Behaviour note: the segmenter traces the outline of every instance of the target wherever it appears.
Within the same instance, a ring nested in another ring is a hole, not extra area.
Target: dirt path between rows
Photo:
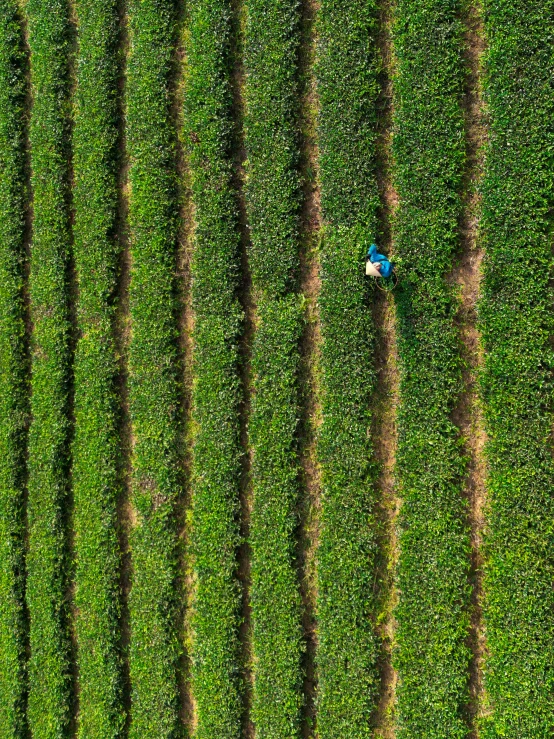
[[[179,544],[178,590],[180,606],[178,611],[179,627],[178,632],[181,648],[178,670],[178,677],[180,701],[180,718],[188,736],[194,735],[195,725],[195,705],[190,684],[190,655],[187,648],[192,638],[189,615],[189,607],[192,599],[193,581],[188,554],[189,530],[187,523],[187,512],[191,507],[191,488],[190,484],[192,453],[191,427],[193,370],[193,340],[194,318],[192,303],[192,280],[191,267],[195,222],[191,188],[191,174],[186,154],[186,146],[182,136],[185,130],[184,105],[186,66],[186,3],[182,0],[177,5],[178,38],[174,56],[174,66],[172,84],[172,118],[177,132],[176,161],[179,222],[177,237],[176,272],[178,339],[179,393],[179,457],[182,492],[177,502],[176,510]]]
[[[241,545],[238,552],[238,575],[242,596],[241,623],[239,636],[241,648],[241,664],[244,682],[242,734],[243,739],[254,739],[255,733],[250,713],[252,703],[253,681],[252,664],[253,660],[251,607],[250,600],[251,578],[251,549],[249,541],[250,525],[253,502],[252,473],[252,450],[249,444],[248,421],[251,413],[252,379],[251,361],[253,341],[257,317],[257,308],[254,298],[248,259],[250,240],[246,201],[244,192],[246,177],[245,165],[247,157],[244,134],[245,100],[245,74],[243,54],[246,13],[244,0],[232,0],[233,24],[233,68],[231,82],[233,98],[234,133],[234,178],[239,216],[240,248],[242,282],[239,295],[244,315],[244,328],[240,346],[241,366],[240,370],[243,396],[240,411],[240,440],[243,453],[240,486],[240,523]]]
[[[321,423],[321,408],[319,388],[319,376],[321,337],[318,303],[320,289],[319,262],[319,241],[321,226],[321,211],[318,166],[317,118],[319,105],[314,70],[317,42],[315,26],[320,0],[304,0],[302,7],[302,28],[299,67],[300,82],[301,166],[303,189],[303,205],[301,213],[300,290],[305,299],[305,325],[300,348],[301,357],[300,378],[301,403],[300,454],[302,501],[301,506],[301,530],[299,542],[299,565],[300,589],[303,606],[303,626],[306,643],[304,687],[305,703],[303,714],[302,736],[306,739],[314,737],[316,718],[316,654],[317,644],[316,621],[317,584],[316,561],[318,543],[321,500],[321,475],[316,453],[316,436]]]
[[[70,720],[68,731],[70,737],[77,736],[80,700],[80,685],[77,628],[78,610],[75,599],[76,589],[76,558],[75,501],[73,475],[73,452],[76,429],[75,404],[75,361],[79,338],[78,312],[79,298],[79,284],[76,264],[74,231],[75,217],[74,193],[75,181],[73,134],[75,126],[74,109],[77,87],[78,41],[78,26],[77,9],[75,0],[68,1],[69,44],[67,62],[68,84],[68,97],[71,111],[68,115],[68,126],[67,135],[70,142],[67,147],[67,176],[65,200],[69,218],[69,249],[67,267],[67,289],[70,353],[68,375],[68,403],[69,435],[67,440],[68,460],[67,498],[64,502],[62,513],[66,529],[67,557],[67,575],[66,593],[69,646],[69,671],[71,678],[71,699]]]
[[[30,118],[32,102],[29,36],[26,16],[22,2],[18,2],[18,16],[21,32],[20,41],[23,54],[23,72],[25,84],[24,101],[25,117],[23,123],[23,167],[25,184],[21,274],[22,278],[21,294],[24,330],[23,343],[23,359],[25,363],[25,408],[28,418],[24,432],[22,461],[24,468],[21,478],[23,508],[21,521],[23,533],[22,587],[22,598],[24,658],[27,664],[30,659],[30,617],[26,595],[27,589],[27,558],[29,550],[29,524],[28,513],[29,491],[28,485],[29,475],[29,450],[28,441],[30,420],[31,370],[31,352],[33,328],[31,314],[30,281],[30,270],[33,209],[31,181]],[[24,739],[30,736],[27,717],[28,692],[25,688],[22,704],[22,712],[25,717],[22,721]]]
[[[382,645],[380,672],[381,680],[380,697],[373,723],[375,739],[394,739],[397,676],[392,660],[396,629],[394,610],[398,597],[395,582],[395,574],[399,555],[396,528],[400,507],[400,501],[396,492],[395,470],[398,438],[396,421],[399,398],[399,378],[395,303],[393,294],[375,290],[372,318],[376,329],[375,354],[376,387],[372,429],[375,454],[380,469],[377,484],[380,495],[381,551],[380,576],[383,583],[381,609],[384,617],[378,627]],[[393,223],[398,201],[392,178],[392,109],[393,104],[392,79],[394,61],[391,36],[392,5],[386,0],[380,8],[380,30],[378,40],[381,63],[381,94],[378,102],[379,110],[377,148],[377,178],[381,207],[378,215],[380,243],[387,254],[394,255]]]
[[[375,357],[378,387],[374,396],[373,435],[375,453],[380,469],[377,485],[380,492],[380,517],[383,529],[381,538],[382,558],[380,573],[383,586],[381,612],[386,615],[378,627],[383,649],[380,667],[381,684],[379,701],[374,721],[375,739],[395,739],[395,714],[397,675],[392,662],[396,625],[394,610],[399,598],[395,584],[395,576],[399,555],[396,526],[400,508],[400,501],[396,492],[395,470],[397,445],[397,413],[399,398],[399,377],[396,338],[396,317],[393,297],[388,294],[376,296],[373,313],[377,331]]]
[[[465,490],[469,505],[469,522],[471,533],[471,623],[469,641],[472,656],[469,681],[469,718],[471,739],[478,739],[478,719],[484,714],[483,663],[486,647],[482,615],[482,572],[483,562],[482,545],[486,499],[485,481],[486,470],[483,452],[485,441],[484,427],[478,389],[478,376],[484,359],[477,324],[476,304],[479,298],[483,252],[478,240],[480,208],[479,186],[483,169],[483,154],[486,141],[485,115],[481,87],[481,58],[485,49],[483,25],[479,0],[474,0],[468,8],[465,18],[464,55],[467,72],[464,107],[467,163],[463,186],[463,212],[461,222],[461,254],[450,278],[460,291],[460,306],[456,320],[462,344],[462,355],[465,365],[463,373],[464,389],[452,417],[464,440],[464,450],[469,462]]]
[[[127,153],[125,130],[126,104],[126,63],[129,44],[126,0],[118,0],[120,65],[118,90],[119,100],[119,157],[117,219],[117,237],[120,249],[119,281],[114,331],[116,349],[119,361],[119,376],[118,389],[120,406],[121,482],[121,491],[117,512],[118,533],[121,556],[120,584],[122,596],[121,623],[121,641],[123,672],[123,700],[126,716],[123,739],[129,735],[131,704],[131,690],[129,666],[130,628],[129,597],[131,585],[132,564],[129,539],[132,529],[136,524],[136,515],[131,502],[131,457],[134,444],[130,416],[128,384],[128,356],[131,334],[129,296],[131,265],[128,218],[129,202],[129,163]]]

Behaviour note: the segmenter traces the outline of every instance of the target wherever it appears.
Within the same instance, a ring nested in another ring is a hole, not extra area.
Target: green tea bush
[[[301,624],[301,603],[296,564],[299,489],[298,422],[300,412],[298,387],[299,343],[302,327],[302,305],[298,294],[300,185],[299,106],[298,57],[300,40],[300,10],[298,1],[270,2],[247,0],[245,11],[244,63],[245,69],[245,137],[247,156],[246,198],[251,240],[249,253],[254,299],[257,305],[256,327],[252,352],[252,403],[249,430],[253,454],[252,469],[253,501],[250,540],[252,554],[251,585],[253,674],[252,720],[258,736],[268,739],[299,737],[302,701],[302,653],[304,648]]]
[[[319,301],[322,338],[321,355],[322,425],[318,441],[318,456],[322,477],[321,519],[317,557],[317,613],[318,735],[323,739],[346,736],[356,739],[373,736],[370,721],[378,690],[377,652],[378,647],[373,625],[377,610],[375,592],[377,536],[375,516],[375,471],[372,459],[370,397],[375,381],[372,346],[374,331],[364,275],[364,250],[369,245],[365,241],[376,237],[376,213],[379,202],[375,173],[376,104],[378,93],[377,4],[366,0],[323,0],[319,13],[316,73],[319,101],[319,135],[321,199],[323,230],[321,245],[321,293]]]
[[[0,735],[6,739],[22,739],[26,734],[25,697],[26,691],[26,621],[24,613],[25,564],[24,559],[24,506],[26,435],[28,423],[28,365],[26,351],[23,290],[24,266],[24,227],[26,192],[24,169],[25,80],[21,22],[16,2],[5,0],[0,4]]]
[[[399,678],[397,693],[398,738],[460,739],[469,733],[464,712],[468,698],[469,650],[467,643],[469,624],[469,537],[466,502],[462,493],[466,468],[458,432],[450,417],[461,390],[461,354],[454,319],[458,303],[447,277],[459,239],[460,194],[465,155],[462,101],[464,77],[462,58],[463,31],[460,16],[463,4],[456,0],[400,0],[396,6],[393,39],[397,67],[394,79],[394,138],[395,182],[400,202],[396,222],[396,253],[401,261],[401,286],[397,292],[398,344],[401,374],[397,465],[400,497],[398,587],[400,595],[396,613],[397,626],[394,662]]]
[[[119,414],[116,387],[118,371],[114,333],[119,247],[116,237],[117,196],[118,90],[118,18],[115,0],[77,1],[78,31],[77,81],[73,138],[74,152],[74,257],[77,276],[77,319],[79,335],[75,359],[75,434],[73,448],[73,471],[76,583],[75,595],[79,690],[78,737],[90,739],[115,739],[120,736],[126,719],[122,703],[122,678],[120,646],[121,595],[120,590],[120,557],[117,534],[117,502],[120,491],[121,460],[119,438]]]
[[[68,3],[63,0],[50,1],[31,0],[26,4],[31,60],[32,109],[30,122],[31,180],[33,199],[33,223],[30,268],[31,319],[33,323],[31,421],[29,440],[28,524],[29,532],[27,598],[30,620],[30,680],[28,715],[31,732],[36,739],[57,739],[65,735],[69,726],[72,703],[68,624],[69,617],[67,533],[67,508],[69,501],[69,468],[71,357],[71,328],[69,310],[69,273],[71,242],[69,207],[69,63],[71,52]]]
[[[552,310],[552,207],[554,200],[554,136],[553,55],[554,9],[553,2],[511,0],[501,3],[485,1],[484,10],[485,28],[489,46],[485,58],[485,91],[490,127],[482,192],[483,200],[482,238],[485,254],[479,321],[485,352],[482,388],[488,443],[485,451],[488,465],[488,514],[485,544],[484,612],[487,644],[484,687],[491,708],[479,731],[482,738],[537,739],[551,736],[554,723],[554,557],[552,547],[554,532],[554,467],[552,457],[552,336],[554,325]]]
[[[240,419],[239,410],[242,394],[239,370],[239,342],[243,327],[243,316],[238,297],[241,258],[238,225],[238,200],[233,178],[233,121],[231,81],[232,67],[232,14],[230,0],[196,0],[189,5],[186,88],[185,93],[185,141],[191,169],[195,225],[193,259],[191,267],[194,322],[192,497],[191,546],[194,589],[191,610],[192,643],[191,648],[191,682],[196,720],[195,736],[199,739],[237,739],[241,736],[242,690],[239,632],[241,621],[241,593],[237,576],[237,552],[240,541],[239,516],[241,466]]]
[[[130,672],[132,692],[130,739],[148,736],[171,739],[179,735],[179,699],[177,664],[181,650],[178,638],[178,542],[175,505],[180,491],[177,360],[177,331],[175,286],[177,207],[176,158],[176,132],[171,110],[171,79],[176,40],[176,21],[174,4],[167,0],[131,0],[128,9],[130,38],[127,74],[127,118],[126,135],[129,160],[129,213],[131,270],[130,293],[131,336],[129,350],[129,395],[133,442],[132,467],[132,503],[136,517],[131,534],[132,562]]]
[[[296,548],[298,481],[296,432],[298,425],[298,368],[300,360],[298,346],[303,325],[298,296],[293,295],[260,302],[258,306],[259,321],[252,359],[255,394],[252,400],[252,413],[249,426],[251,443],[254,451],[253,464],[254,503],[251,518],[252,580],[251,595],[253,629],[254,677],[252,720],[260,737],[300,737],[300,711],[302,704],[302,674],[300,661],[303,649],[300,613],[301,606],[297,574],[295,566]]]

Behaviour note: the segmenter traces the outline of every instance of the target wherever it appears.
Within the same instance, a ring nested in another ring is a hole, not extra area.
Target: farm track
[[[184,492],[177,507],[179,546],[178,576],[181,611],[179,615],[179,639],[183,646],[178,668],[180,700],[179,715],[188,735],[193,734],[194,706],[190,685],[190,673],[191,667],[189,646],[191,637],[190,608],[192,597],[192,579],[189,565],[190,523],[187,516],[191,506],[192,440],[193,344],[194,315],[192,305],[192,264],[194,229],[194,208],[192,200],[191,175],[186,151],[184,109],[186,58],[186,38],[185,5],[182,1],[177,7],[178,29],[178,41],[175,49],[172,116],[178,133],[176,159],[178,182],[179,223],[177,235],[177,264],[178,330],[180,401],[180,421],[179,460],[182,470]]]
[[[245,10],[244,0],[233,0],[234,26],[233,47],[233,69],[231,80],[235,137],[233,162],[234,168],[233,177],[237,193],[241,278],[239,299],[244,315],[244,328],[240,344],[240,374],[242,385],[242,397],[240,405],[240,442],[242,454],[240,488],[240,533],[241,541],[238,553],[238,576],[241,588],[241,621],[239,634],[241,665],[243,680],[241,735],[242,739],[254,739],[255,731],[251,714],[253,690],[253,668],[251,586],[251,556],[250,533],[253,498],[252,475],[252,450],[249,444],[248,423],[251,414],[252,394],[252,347],[257,317],[257,311],[252,289],[252,279],[248,256],[251,245],[245,190],[247,154],[245,144],[244,120],[245,116],[245,79],[244,56]]]
[[[81,708],[81,687],[79,679],[79,663],[77,629],[78,614],[77,595],[78,591],[77,576],[77,528],[75,486],[75,458],[77,427],[77,393],[76,384],[77,352],[79,344],[80,330],[78,323],[78,311],[79,289],[77,269],[77,255],[78,247],[75,236],[76,208],[76,183],[75,170],[76,162],[75,111],[78,55],[77,34],[76,0],[67,0],[69,27],[68,72],[68,109],[65,113],[68,123],[67,139],[68,169],[67,207],[69,211],[69,242],[67,281],[70,356],[68,386],[68,418],[69,422],[68,451],[68,497],[62,510],[65,518],[67,552],[66,557],[67,565],[65,593],[65,601],[68,613],[67,620],[67,630],[69,642],[69,676],[70,685],[68,734],[73,737],[78,734],[78,719]]]
[[[373,721],[375,737],[379,739],[395,739],[396,692],[398,676],[393,664],[393,654],[396,626],[394,612],[398,599],[396,575],[399,553],[398,549],[397,526],[400,503],[396,487],[395,471],[398,440],[397,419],[400,381],[398,363],[397,332],[394,295],[378,291],[373,308],[373,319],[376,327],[375,368],[377,378],[372,429],[375,447],[375,455],[380,468],[377,486],[380,492],[380,513],[382,530],[380,536],[381,560],[379,564],[381,588],[381,619],[378,630],[382,646],[380,666],[380,694]],[[399,203],[392,179],[393,168],[392,155],[392,113],[393,97],[392,82],[394,63],[391,34],[392,6],[387,0],[380,5],[378,45],[381,63],[381,89],[378,103],[377,178],[380,199],[379,220],[383,250],[394,257],[393,221]]]
[[[114,339],[118,366],[117,391],[119,406],[120,465],[119,469],[120,495],[117,504],[117,527],[120,555],[119,581],[121,604],[120,622],[121,638],[122,701],[125,714],[125,721],[122,731],[122,737],[128,737],[131,718],[131,687],[129,657],[131,630],[129,603],[132,575],[130,539],[132,530],[136,522],[136,514],[132,502],[132,456],[134,444],[129,403],[129,349],[131,330],[129,299],[129,290],[131,275],[131,257],[129,237],[129,163],[125,128],[126,110],[126,72],[129,41],[129,31],[126,0],[118,0],[117,8],[118,24],[118,78],[117,83],[119,107],[118,126],[116,236],[120,251],[118,267],[114,322]]]
[[[455,321],[462,341],[463,375],[463,391],[452,413],[452,420],[460,430],[468,463],[465,491],[469,504],[469,519],[471,531],[471,622],[468,640],[472,655],[469,680],[469,719],[472,739],[479,739],[478,723],[485,710],[486,701],[483,692],[483,672],[486,644],[482,614],[484,553],[483,548],[486,502],[486,467],[484,453],[486,440],[479,387],[479,378],[483,365],[483,354],[480,335],[477,325],[477,305],[480,295],[484,251],[478,237],[481,211],[480,187],[483,175],[486,136],[484,103],[482,95],[482,61],[485,45],[481,3],[477,0],[469,4],[464,14],[464,59],[466,67],[466,78],[463,104],[465,120],[466,164],[462,190],[463,208],[460,221],[461,249],[450,279],[460,292],[459,310]]]
[[[298,564],[302,602],[303,627],[306,646],[303,668],[305,701],[302,718],[302,738],[313,739],[316,729],[316,668],[317,636],[316,632],[317,570],[316,566],[321,498],[321,478],[317,452],[317,435],[321,422],[321,407],[319,395],[319,380],[321,345],[321,332],[318,303],[320,289],[319,264],[319,248],[321,225],[320,192],[318,166],[317,130],[318,99],[314,69],[316,49],[316,21],[319,4],[318,0],[303,0],[301,12],[301,37],[299,61],[300,84],[301,172],[303,203],[300,218],[300,292],[305,300],[303,333],[300,344],[300,388],[301,400],[300,443],[299,448],[301,472],[300,533],[298,545]]]
[[[399,554],[396,528],[401,502],[396,493],[395,462],[397,439],[397,411],[399,400],[398,352],[396,341],[396,320],[393,298],[389,295],[378,295],[373,308],[376,331],[375,359],[378,385],[374,398],[373,436],[376,450],[375,455],[381,470],[376,484],[381,494],[380,506],[381,528],[379,574],[381,586],[381,618],[377,627],[382,649],[379,666],[380,678],[379,696],[372,721],[376,739],[394,739],[396,727],[396,694],[398,675],[393,662],[396,624],[394,610],[398,600],[398,592],[396,586],[396,571]],[[384,238],[383,245],[385,249],[390,246]]]

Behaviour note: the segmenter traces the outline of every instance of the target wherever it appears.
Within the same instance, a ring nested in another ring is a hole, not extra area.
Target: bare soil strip
[[[395,739],[395,711],[397,675],[392,663],[395,628],[394,610],[398,597],[395,585],[395,572],[399,554],[396,532],[396,524],[401,503],[396,493],[395,474],[397,443],[397,425],[396,421],[400,382],[396,341],[396,317],[393,293],[375,292],[373,317],[377,332],[375,350],[377,388],[374,398],[373,433],[375,456],[380,468],[380,472],[377,484],[381,494],[381,519],[383,528],[381,536],[382,558],[380,576],[382,580],[382,619],[378,625],[383,647],[381,666],[381,682],[380,699],[374,719],[375,739]],[[379,123],[377,146],[377,176],[381,205],[379,220],[381,244],[386,253],[394,254],[393,221],[398,199],[392,181],[392,89],[393,57],[390,28],[392,17],[391,5],[387,0],[381,6],[379,45],[382,66]]]
[[[67,592],[66,596],[69,607],[68,633],[70,641],[70,668],[72,684],[72,695],[71,720],[68,731],[71,737],[77,736],[78,724],[80,686],[78,664],[78,647],[76,624],[78,613],[75,603],[75,562],[76,558],[74,517],[75,505],[73,489],[73,458],[70,450],[68,496],[64,512],[67,541],[67,557],[68,569]],[[70,424],[68,443],[68,450],[72,449],[75,436],[76,421],[75,416],[75,386],[74,363],[79,334],[77,315],[77,309],[79,297],[78,278],[75,261],[73,228],[75,219],[75,211],[73,203],[73,194],[75,178],[73,156],[73,147],[70,143],[68,158],[68,182],[66,198],[70,221],[70,246],[68,268],[68,310],[70,326],[70,350],[71,354],[69,376],[68,413]],[[77,88],[78,20],[74,0],[69,0],[68,5],[70,33],[70,44],[68,56],[69,80],[69,99],[73,107]],[[69,135],[72,140],[74,120],[71,114]]]
[[[464,181],[464,206],[461,227],[461,253],[459,261],[452,273],[452,280],[460,289],[460,306],[456,321],[459,329],[465,366],[464,373],[464,391],[453,414],[453,421],[460,429],[469,463],[465,490],[469,503],[469,519],[471,530],[471,565],[472,607],[469,643],[472,653],[469,683],[470,696],[469,717],[472,739],[478,739],[477,719],[484,713],[484,701],[482,671],[486,646],[482,615],[482,540],[485,523],[484,512],[486,501],[485,479],[486,471],[483,453],[485,434],[477,382],[483,359],[479,333],[476,327],[476,306],[479,296],[483,251],[478,242],[480,200],[478,189],[483,170],[483,156],[486,134],[481,86],[481,58],[484,51],[484,33],[479,0],[475,0],[469,5],[465,19],[465,47],[464,51],[467,73],[464,102],[467,166]]]
[[[303,621],[306,643],[304,691],[306,700],[303,717],[303,736],[307,739],[315,735],[316,712],[315,702],[317,682],[315,656],[317,644],[316,625],[317,580],[316,567],[316,554],[319,538],[319,522],[321,502],[321,476],[316,454],[316,435],[321,422],[321,406],[319,398],[319,363],[321,340],[318,301],[320,286],[318,245],[321,222],[320,191],[318,175],[317,115],[319,106],[313,68],[316,54],[316,21],[320,0],[304,0],[302,7],[302,44],[300,57],[301,111],[303,202],[301,218],[300,290],[305,299],[305,326],[301,344],[301,373],[300,382],[302,402],[302,414],[300,430],[300,452],[302,499],[300,516],[301,522],[298,557],[300,587],[303,606]]]
[[[381,495],[381,517],[383,528],[381,540],[383,561],[380,574],[383,588],[382,619],[378,625],[383,650],[380,668],[381,680],[380,698],[374,721],[376,739],[393,739],[395,735],[395,711],[397,675],[392,663],[392,654],[395,636],[395,625],[394,610],[398,597],[395,585],[395,573],[399,555],[396,531],[396,524],[400,508],[400,502],[396,494],[395,471],[397,440],[396,414],[398,405],[399,385],[398,358],[396,344],[396,322],[394,299],[389,293],[377,296],[373,313],[377,331],[375,354],[378,388],[374,398],[374,432],[375,455],[380,467],[378,485]]]
[[[253,739],[255,735],[254,727],[250,717],[253,685],[252,661],[253,657],[250,595],[251,579],[251,549],[249,543],[249,536],[253,496],[251,469],[252,465],[252,450],[249,444],[248,421],[251,412],[252,378],[251,366],[252,346],[257,313],[248,261],[248,250],[250,242],[246,203],[244,193],[246,152],[243,126],[245,99],[244,95],[245,75],[243,59],[243,47],[245,16],[245,0],[232,0],[233,22],[233,53],[234,69],[231,81],[233,98],[235,126],[234,162],[240,232],[242,280],[240,299],[244,314],[244,331],[241,344],[241,378],[243,390],[243,399],[240,411],[240,441],[244,453],[240,486],[240,530],[242,543],[239,549],[237,574],[242,590],[242,621],[240,629],[240,641],[242,649],[242,664],[244,683],[244,697],[242,734],[244,739]]]
[[[118,191],[118,229],[117,236],[120,246],[120,270],[115,323],[115,339],[120,369],[119,381],[120,411],[121,475],[121,495],[118,507],[118,522],[121,565],[120,579],[122,598],[121,621],[121,644],[123,660],[123,701],[126,712],[126,722],[123,736],[128,736],[130,724],[131,694],[129,667],[130,624],[129,602],[132,568],[129,541],[131,531],[136,522],[136,514],[131,503],[131,459],[134,443],[130,418],[128,386],[128,353],[131,335],[129,300],[129,291],[131,271],[131,258],[129,240],[128,211],[129,207],[129,163],[126,150],[125,129],[125,119],[126,63],[129,43],[128,32],[128,21],[125,0],[119,1],[121,64],[119,86],[119,158]]]
[[[30,115],[32,106],[32,97],[30,63],[30,52],[27,22],[22,2],[19,2],[19,21],[21,29],[22,46],[25,56],[24,64],[25,88],[24,154],[25,182],[26,189],[25,198],[25,212],[23,246],[24,255],[22,293],[23,299],[25,335],[25,357],[28,380],[27,393],[30,397],[31,387],[31,346],[33,327],[31,312],[30,287],[29,283],[30,273],[30,260],[33,220],[33,207],[31,183],[31,156],[29,134]],[[24,482],[25,522],[25,553],[28,549],[27,501],[28,495],[27,482],[28,472],[26,468]],[[25,451],[25,461],[27,467],[28,455],[28,449]],[[27,422],[26,434],[28,434],[30,419],[30,415]],[[24,608],[27,614],[27,605],[25,601]]]
[[[240,641],[242,649],[242,664],[245,689],[244,693],[243,720],[242,732],[244,739],[251,739],[255,736],[254,727],[250,717],[253,684],[252,661],[253,657],[252,648],[250,592],[251,578],[251,551],[249,543],[249,537],[252,503],[252,481],[251,477],[252,455],[248,437],[248,419],[250,415],[251,403],[251,350],[254,332],[256,308],[253,300],[251,281],[246,255],[246,241],[248,237],[246,231],[245,204],[241,198],[242,265],[243,282],[242,286],[241,301],[245,316],[245,322],[241,350],[242,361],[241,374],[243,390],[243,401],[240,410],[240,440],[244,452],[240,484],[241,536],[242,541],[238,554],[238,568],[237,572],[242,592],[242,621],[240,629]]]
[[[243,401],[240,411],[240,440],[244,452],[240,485],[240,497],[241,523],[240,530],[242,542],[238,554],[238,568],[237,573],[242,592],[242,621],[240,629],[240,641],[242,649],[242,664],[244,683],[244,698],[242,734],[244,739],[253,739],[255,735],[254,727],[250,717],[253,683],[252,661],[253,657],[250,595],[251,577],[251,549],[249,543],[250,524],[253,498],[251,471],[252,463],[252,451],[249,446],[248,427],[251,405],[251,351],[255,325],[256,306],[253,300],[251,279],[246,256],[246,240],[248,236],[246,231],[245,204],[241,196],[241,202],[242,264],[243,281],[242,286],[241,301],[245,316],[244,332],[241,349],[242,362],[241,375],[243,390]]]
[[[187,523],[187,511],[190,507],[190,484],[191,446],[190,430],[192,391],[193,328],[194,324],[191,287],[191,264],[194,228],[194,213],[190,185],[190,173],[181,134],[184,129],[183,110],[184,82],[186,66],[185,35],[185,4],[181,1],[177,6],[179,34],[175,57],[173,118],[178,132],[177,151],[177,164],[180,218],[177,251],[177,270],[179,345],[181,397],[181,447],[180,454],[184,494],[179,502],[177,510],[180,542],[179,595],[183,608],[179,633],[182,646],[182,652],[179,666],[180,706],[181,719],[189,736],[193,734],[195,709],[189,681],[190,663],[187,647],[191,637],[191,631],[187,608],[192,596],[192,580],[187,553],[189,534]]]

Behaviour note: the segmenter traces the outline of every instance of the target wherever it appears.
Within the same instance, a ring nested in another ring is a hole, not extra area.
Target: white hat
[[[369,259],[367,259],[366,264],[366,270],[365,274],[368,275],[376,277],[381,277],[381,273],[380,272]]]

